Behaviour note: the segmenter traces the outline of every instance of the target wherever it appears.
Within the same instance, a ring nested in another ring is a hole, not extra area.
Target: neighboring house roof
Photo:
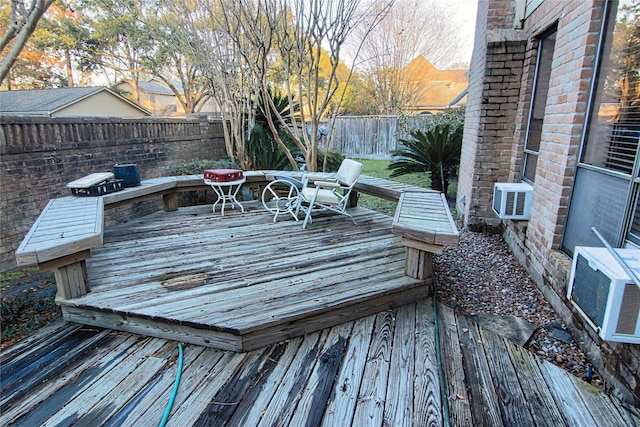
[[[455,98],[449,103],[449,107],[452,107],[459,103],[463,98],[467,96],[468,92],[468,87],[467,87]]]
[[[149,111],[104,87],[76,87],[72,88],[63,88],[36,90],[27,90],[5,91],[0,92],[0,114],[15,115],[60,116],[108,116],[141,117],[150,115]],[[93,108],[86,108],[87,104],[93,101]],[[83,108],[79,110],[73,107],[78,107],[82,104]]]
[[[184,106],[180,102],[178,98],[163,80],[157,77],[152,76],[146,81],[137,81],[138,95],[138,102],[157,116],[164,116],[183,117],[187,115],[184,110]],[[199,104],[197,114],[220,114],[219,109],[215,103],[209,100],[208,95],[205,100],[204,104]],[[124,96],[129,96],[134,97],[134,88],[131,82],[126,80],[122,80],[117,84],[117,88],[128,93]],[[181,82],[177,80],[171,80],[171,85],[181,94],[183,90],[183,86]]]
[[[410,84],[416,86],[416,93],[411,105],[407,106],[408,109],[424,110],[425,109],[443,109],[460,102],[466,93],[468,82],[467,70],[440,70],[436,68],[423,56],[418,56],[402,70],[402,73]]]
[[[139,81],[138,84],[139,88],[149,93],[164,95],[175,96],[172,90],[165,86],[161,84],[151,81],[146,82],[144,81]],[[179,90],[182,87],[180,86]]]

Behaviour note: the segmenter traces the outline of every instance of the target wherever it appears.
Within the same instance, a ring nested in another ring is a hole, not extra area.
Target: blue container
[[[140,176],[138,170],[137,164],[116,164],[114,167],[114,174],[116,179],[123,179],[123,187],[134,187],[140,185]]]

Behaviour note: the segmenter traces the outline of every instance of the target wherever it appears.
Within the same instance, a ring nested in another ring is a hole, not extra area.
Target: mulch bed
[[[602,378],[591,366],[585,355],[578,347],[558,315],[547,301],[531,279],[525,269],[521,266],[500,235],[479,233],[462,230],[459,246],[445,247],[443,255],[434,257],[434,279],[438,301],[466,315],[477,314],[488,314],[504,316],[516,316],[536,326],[536,330],[525,347],[540,357],[601,388],[606,388]]]
[[[2,322],[0,330],[0,349],[4,349],[61,316],[60,308],[54,302],[56,289],[54,276],[52,272],[43,272],[36,270],[31,269],[12,272],[13,278],[0,280],[0,318]]]

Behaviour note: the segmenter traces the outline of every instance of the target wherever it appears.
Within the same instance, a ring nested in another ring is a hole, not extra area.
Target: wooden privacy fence
[[[403,117],[392,115],[382,115],[380,116],[341,116],[336,119],[330,149],[341,151],[346,155],[353,157],[389,157],[392,151],[396,149],[401,139],[409,138],[409,131],[425,128],[429,120],[429,116],[415,116]]]

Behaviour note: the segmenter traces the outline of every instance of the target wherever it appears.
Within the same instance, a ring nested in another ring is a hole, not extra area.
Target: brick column
[[[508,182],[514,140],[514,136],[526,47],[526,36],[521,32],[511,28],[513,20],[513,6],[511,1],[479,2],[476,40],[470,73],[470,78],[463,147],[461,159],[457,206],[458,212],[462,214],[465,226],[473,230],[499,229],[500,221],[491,209],[494,182]]]

